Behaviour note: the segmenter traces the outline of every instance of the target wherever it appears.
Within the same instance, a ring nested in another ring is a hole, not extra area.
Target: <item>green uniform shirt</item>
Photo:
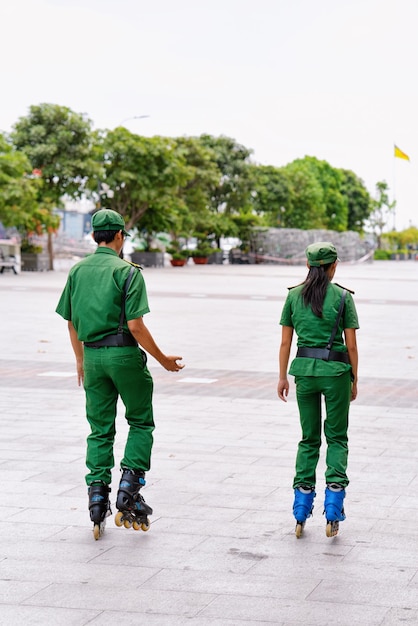
[[[290,289],[281,316],[280,325],[293,327],[298,337],[297,347],[325,348],[329,340],[337,316],[343,289],[337,284],[329,283],[323,305],[323,315],[321,319],[312,312],[311,306],[305,306],[301,293],[303,285]],[[292,362],[288,374],[307,376],[336,376],[350,369],[350,365],[342,362],[302,357],[296,357]],[[347,328],[359,328],[357,313],[351,293],[347,292],[343,311],[331,350],[342,351],[347,351],[343,338],[343,330]]]
[[[99,246],[94,253],[78,263],[70,270],[65,287],[55,311],[65,319],[71,321],[77,332],[79,341],[90,342],[98,341],[109,335],[117,333],[120,317],[124,286],[132,266],[127,262],[120,258],[116,252],[110,248]],[[144,280],[142,274],[139,270],[135,270],[128,291],[125,304],[125,310],[126,320],[130,320],[138,318],[149,312],[148,302]],[[129,333],[125,320],[124,331]]]

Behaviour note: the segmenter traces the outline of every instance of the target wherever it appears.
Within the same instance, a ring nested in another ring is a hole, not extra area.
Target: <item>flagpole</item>
[[[394,225],[393,227],[395,231],[396,229],[396,190],[395,192],[396,184],[395,176],[396,174],[396,168],[395,161],[396,157],[410,161],[410,159],[408,155],[404,152],[398,148],[396,144],[394,144],[394,167],[393,174],[394,196],[394,208],[393,212],[394,218]]]
[[[396,157],[395,152],[396,144],[394,144],[393,166],[393,204],[394,208],[393,213],[393,230],[397,231],[396,230]]]

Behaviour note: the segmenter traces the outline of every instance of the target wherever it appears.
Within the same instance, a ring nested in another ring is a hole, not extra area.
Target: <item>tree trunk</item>
[[[47,239],[47,246],[49,257],[49,270],[52,271],[54,270],[54,256],[53,245],[52,234],[48,232]]]

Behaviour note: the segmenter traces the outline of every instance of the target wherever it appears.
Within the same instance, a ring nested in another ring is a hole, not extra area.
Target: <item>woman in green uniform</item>
[[[297,450],[295,474],[293,485],[295,496],[293,510],[296,521],[296,536],[301,536],[306,519],[312,514],[316,480],[316,469],[320,454],[322,423],[321,404],[323,395],[325,400],[326,416],[324,423],[324,432],[327,444],[325,479],[326,483],[324,511],[327,519],[326,534],[331,537],[337,534],[339,522],[345,519],[343,503],[349,481],[346,473],[348,456],[348,418],[350,401],[356,399],[358,358],[356,338],[356,330],[359,326],[356,310],[351,292],[332,282],[338,261],[336,248],[329,242],[317,242],[306,248],[308,275],[302,284],[290,289],[281,315],[282,337],[279,354],[279,372],[278,394],[280,399],[286,402],[289,390],[287,372],[293,335],[296,331],[298,349],[288,373],[295,376],[296,391],[302,434]]]

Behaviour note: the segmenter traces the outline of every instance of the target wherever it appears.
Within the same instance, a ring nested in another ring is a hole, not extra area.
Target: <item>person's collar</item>
[[[116,251],[111,248],[107,246],[97,246],[95,253],[99,253],[112,254],[118,256],[119,256]]]

